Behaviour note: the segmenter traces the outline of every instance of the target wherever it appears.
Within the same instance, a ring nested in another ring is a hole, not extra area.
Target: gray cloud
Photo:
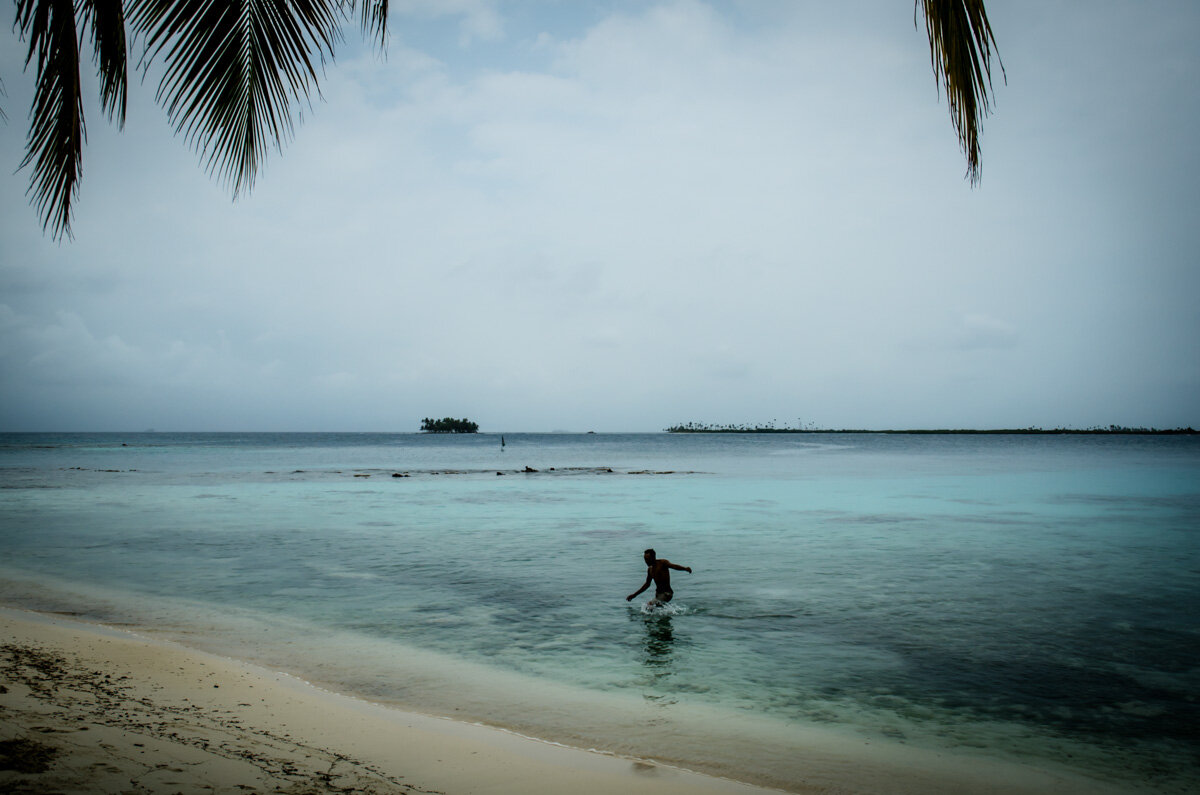
[[[354,48],[329,70],[322,94],[282,156],[273,156],[253,194],[232,203],[168,129],[146,90],[135,91],[127,130],[118,135],[93,113],[74,243],[56,245],[42,237],[24,197],[24,173],[0,181],[3,427],[412,429],[428,413],[472,416],[491,429],[654,430],[677,420],[762,421],[775,417],[851,426],[1195,424],[1200,387],[1196,310],[1195,147],[1198,12],[1188,3],[1167,3],[1149,18],[1134,4],[1107,4],[1086,15],[1031,2],[991,9],[1009,79],[985,128],[983,185],[971,190],[909,6],[881,3],[855,11],[802,4],[661,3],[595,6],[464,3],[399,5],[388,59]],[[0,56],[10,122],[0,129],[0,152],[19,163],[26,84],[11,47]]]

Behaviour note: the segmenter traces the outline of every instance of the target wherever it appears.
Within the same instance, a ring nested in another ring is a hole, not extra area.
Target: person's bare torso
[[[665,559],[659,559],[649,566],[648,571],[649,575],[654,582],[658,592],[671,592],[669,561]]]

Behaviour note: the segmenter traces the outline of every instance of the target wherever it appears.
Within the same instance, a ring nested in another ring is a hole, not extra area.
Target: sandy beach
[[[294,677],[124,631],[47,615],[0,608],[0,791],[16,793],[319,793],[436,793],[440,795],[571,793],[577,795],[609,793],[754,795],[775,791],[657,763],[565,747],[489,727],[416,714],[325,691]],[[1095,793],[1111,791],[1101,782],[1045,770],[899,748],[850,753],[816,747],[797,748],[797,763],[811,772],[788,783],[787,791],[832,793],[971,792],[1006,793]]]
[[[320,690],[292,677],[119,631],[36,614],[1,611],[0,628],[0,791],[16,793],[247,793],[252,792],[435,793],[451,795],[478,793],[611,793],[751,795],[767,790],[651,763],[598,754],[532,740],[495,729],[394,710]]]

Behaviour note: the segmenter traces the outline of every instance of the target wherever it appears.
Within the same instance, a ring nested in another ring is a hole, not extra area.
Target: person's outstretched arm
[[[691,568],[671,563],[668,563],[669,568],[682,571],[685,571],[689,573],[693,573]]]
[[[626,601],[631,601],[637,596],[648,588],[651,583],[652,579],[649,574],[644,584],[638,590],[626,597]]]

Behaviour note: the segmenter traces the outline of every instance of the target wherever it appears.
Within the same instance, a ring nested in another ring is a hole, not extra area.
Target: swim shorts
[[[655,597],[656,601],[663,603],[670,602],[673,597],[673,591],[657,591]]]

